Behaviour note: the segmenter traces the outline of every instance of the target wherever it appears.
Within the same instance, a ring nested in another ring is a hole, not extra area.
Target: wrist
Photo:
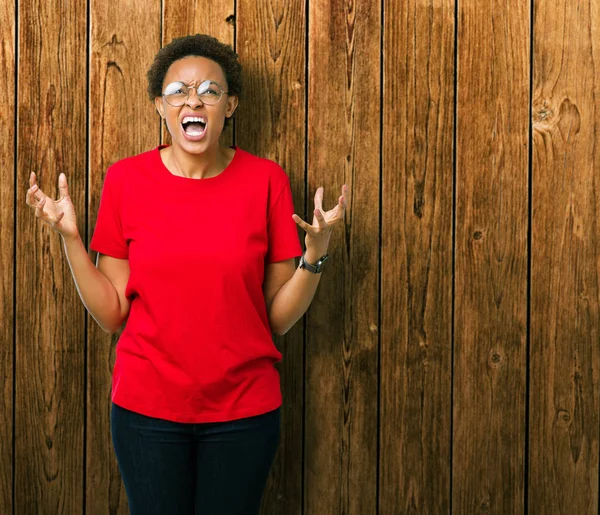
[[[316,264],[319,259],[328,252],[326,251],[321,252],[313,249],[307,248],[304,254],[304,258],[306,262],[312,265]]]
[[[67,235],[60,234],[64,244],[67,245],[71,244],[80,240],[80,236],[78,232],[78,230],[75,234]]]

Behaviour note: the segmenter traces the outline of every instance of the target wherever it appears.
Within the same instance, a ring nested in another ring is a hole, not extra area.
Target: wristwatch
[[[330,257],[326,254],[320,258],[314,266],[310,264],[305,261],[304,252],[300,259],[299,268],[303,268],[314,274],[318,274],[321,273],[322,266],[325,261]]]

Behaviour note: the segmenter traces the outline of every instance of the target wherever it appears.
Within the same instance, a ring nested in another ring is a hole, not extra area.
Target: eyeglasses
[[[218,83],[209,80],[205,80],[196,88],[179,81],[168,84],[165,89],[162,95],[169,104],[175,107],[184,106],[190,95],[192,90],[196,90],[197,95],[203,104],[210,105],[214,105],[218,103],[224,94],[229,94],[222,89]]]

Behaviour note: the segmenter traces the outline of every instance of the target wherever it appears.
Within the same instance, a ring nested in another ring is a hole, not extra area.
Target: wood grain
[[[307,316],[305,429],[305,515],[324,515],[331,514],[366,515],[376,512],[377,447],[379,248],[380,114],[380,76],[381,6],[379,2],[360,0],[356,2],[318,0],[309,2],[308,186],[307,213],[312,222],[315,189],[324,186],[324,209],[330,209],[337,201],[344,183],[351,189],[349,210],[345,230],[333,231],[329,249],[330,260]]]
[[[450,482],[452,323],[452,228],[454,81],[454,1],[448,0],[395,2],[386,2],[384,34],[383,149],[381,339],[380,514],[418,513],[442,514],[450,512]]]
[[[304,205],[305,137],[305,96],[306,88],[305,65],[305,44],[306,32],[305,5],[303,1],[239,0],[237,4],[237,50],[244,69],[244,91],[238,111],[235,136],[237,144],[242,148],[257,155],[274,160],[282,166],[289,176],[296,210],[301,213]],[[304,334],[302,321],[299,321],[284,337],[275,336],[275,342],[284,356],[279,367],[283,400],[280,444],[263,498],[262,514],[300,515],[302,511],[303,383],[303,348]]]
[[[146,94],[146,72],[160,46],[161,2],[157,1],[144,3],[124,1],[109,3],[97,0],[91,2],[91,30],[89,146],[90,202],[88,217],[91,238],[96,221],[104,177],[109,166],[120,159],[152,149],[159,144],[159,119],[154,106]],[[107,336],[93,319],[88,317],[88,369],[86,491],[86,513],[128,514],[126,495],[114,455],[110,434],[111,379],[115,356],[114,351],[119,335]],[[91,252],[92,257],[95,263],[97,253]]]
[[[525,389],[526,367],[527,306],[528,159],[530,13],[529,4],[515,0],[502,3],[487,1],[480,3],[459,2],[458,84],[456,188],[454,410],[452,506],[455,513],[515,514],[524,512]]]
[[[110,438],[110,389],[116,336],[108,337],[88,318],[76,292],[59,237],[35,218],[25,203],[28,173],[36,170],[42,189],[55,197],[59,172],[66,172],[82,236],[88,243],[95,225],[103,179],[110,163],[170,141],[146,92],[146,71],[161,45],[186,34],[207,33],[236,48],[244,68],[244,89],[234,127],[226,130],[221,141],[279,162],[290,176],[297,212],[311,220],[316,187],[325,186],[325,209],[333,207],[345,182],[352,190],[346,229],[334,232],[323,278],[305,321],[275,341],[285,355],[280,367],[284,399],[281,443],[263,500],[262,513],[275,515],[492,513],[595,514],[599,510],[600,362],[600,224],[600,74],[600,1],[534,1],[534,30],[531,34],[529,2],[406,1],[247,0],[90,2],[90,24],[84,2],[13,0],[0,5],[2,95],[0,99],[0,216],[0,514],[129,513]],[[528,326],[530,331],[529,398],[526,391]],[[456,180],[453,192],[452,157],[456,136]],[[528,218],[531,222],[531,257],[527,254]],[[533,128],[532,164],[529,160],[529,127]],[[455,42],[454,7],[459,10]],[[16,68],[20,95],[14,97]],[[452,92],[456,73],[458,97]]]
[[[80,233],[85,235],[86,85],[86,4],[81,2],[23,0],[18,3],[18,34],[19,46],[18,73],[19,93],[18,97],[17,198],[16,326],[15,457],[15,513],[34,513],[71,514],[80,512],[83,505],[83,449],[85,326],[85,312],[77,293],[57,234],[36,218],[24,201],[30,172],[36,171],[40,188],[52,198],[57,198],[59,173],[65,171],[77,213]]]
[[[15,1],[8,1],[0,4],[0,79],[0,154],[2,161],[0,168],[0,252],[0,414],[0,513],[12,513],[13,505],[13,403],[14,399],[13,380],[14,352],[14,275],[15,187],[27,188],[29,186],[15,184],[14,169],[16,156],[14,149],[16,135],[14,130],[16,113],[14,100],[16,62],[15,57],[16,34],[15,29]]]
[[[531,442],[529,509],[531,513],[582,514],[598,514],[599,357],[600,207],[600,74],[600,3],[588,0],[573,3],[565,0],[550,0],[535,3],[533,124],[534,132],[531,303]]]
[[[208,2],[197,0],[163,0],[164,9],[162,43],[164,46],[176,38],[199,33],[213,36],[221,42],[234,47],[235,17],[235,0],[217,0]],[[224,129],[220,139],[222,145],[231,146],[233,142],[233,123]],[[165,124],[163,122],[160,140],[171,145],[171,138]],[[238,117],[236,112],[234,119]]]

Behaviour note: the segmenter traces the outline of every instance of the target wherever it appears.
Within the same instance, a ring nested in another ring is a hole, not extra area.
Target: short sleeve
[[[120,205],[119,190],[114,169],[109,168],[104,181],[96,224],[90,244],[90,249],[109,256],[122,259],[128,258],[128,246],[123,234],[121,219],[122,215]]]
[[[297,226],[292,217],[294,210],[292,194],[289,179],[282,169],[284,187],[269,201],[268,212],[267,230],[268,236],[268,250],[265,259],[267,264],[285,260],[294,257],[298,257],[302,255],[302,250],[299,239]]]

